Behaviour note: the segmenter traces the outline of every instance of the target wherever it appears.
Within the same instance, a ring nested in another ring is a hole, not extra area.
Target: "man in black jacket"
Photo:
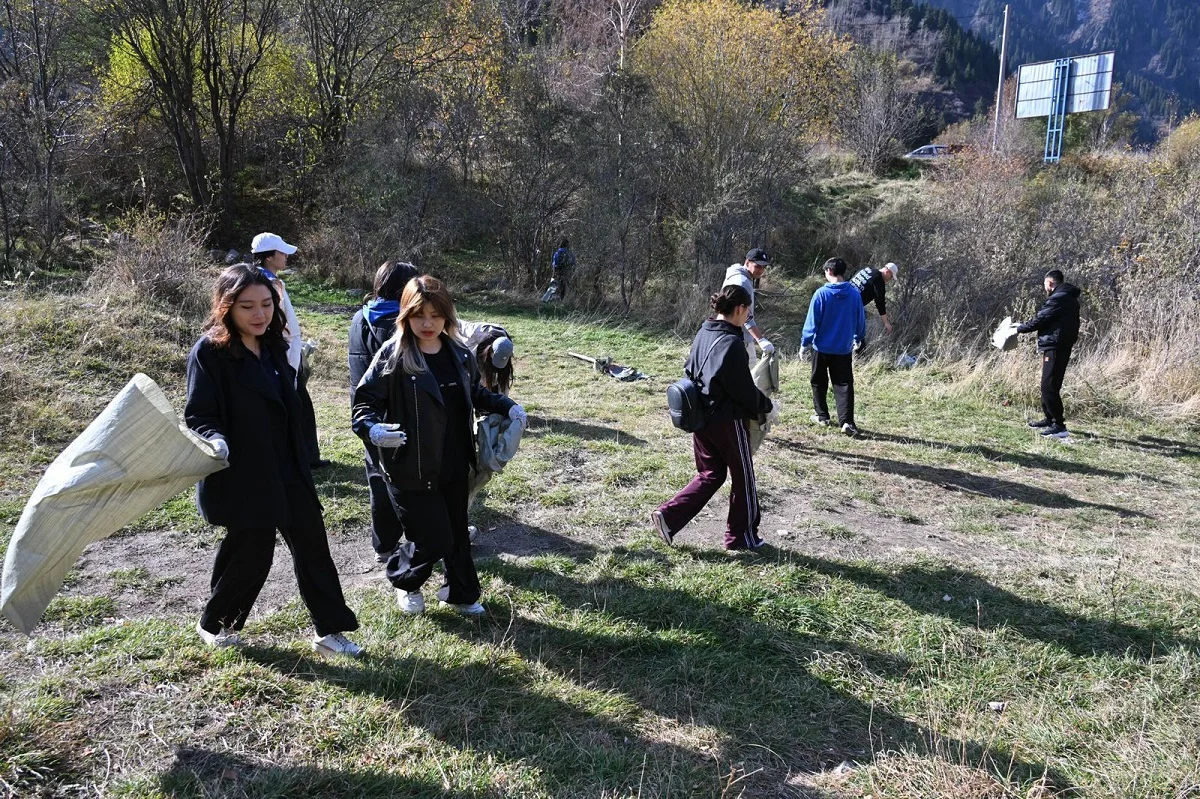
[[[1041,400],[1044,419],[1028,423],[1031,427],[1039,429],[1044,437],[1066,438],[1067,434],[1064,417],[1064,410],[1060,392],[1072,349],[1077,340],[1080,321],[1079,288],[1065,282],[1063,273],[1056,269],[1045,274],[1044,285],[1048,298],[1035,316],[1017,326],[1017,333],[1038,332],[1037,347],[1042,356]]]

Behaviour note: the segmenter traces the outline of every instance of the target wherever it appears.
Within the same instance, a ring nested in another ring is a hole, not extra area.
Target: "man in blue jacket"
[[[814,410],[813,421],[824,426],[830,423],[827,394],[832,381],[841,431],[855,437],[859,432],[854,421],[854,397],[852,355],[857,342],[863,342],[865,335],[865,311],[859,289],[846,281],[847,263],[841,258],[831,258],[824,263],[824,272],[827,283],[816,291],[812,298],[803,330],[801,345],[803,351],[811,350],[812,371],[811,378]]]

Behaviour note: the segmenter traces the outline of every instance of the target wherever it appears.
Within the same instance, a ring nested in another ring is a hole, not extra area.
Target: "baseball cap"
[[[890,270],[894,279],[898,274],[898,268],[897,264],[893,262],[889,262],[884,265],[883,269]]]
[[[275,233],[264,232],[255,236],[252,242],[252,253],[258,253],[274,251],[278,251],[288,255],[295,254],[297,247],[288,243]]]
[[[500,369],[507,367],[513,354],[513,343],[510,338],[502,336],[494,340],[491,345],[492,349],[491,362],[495,368]]]
[[[745,260],[753,262],[763,266],[770,266],[770,261],[766,252],[760,248],[753,248],[747,252]]]

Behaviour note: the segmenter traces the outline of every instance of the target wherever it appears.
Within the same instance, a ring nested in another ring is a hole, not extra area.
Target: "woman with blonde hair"
[[[506,414],[523,427],[527,422],[525,411],[511,399],[483,388],[474,354],[456,342],[457,316],[451,296],[441,281],[428,275],[411,279],[402,293],[395,330],[353,392],[353,430],[376,450],[391,499],[403,523],[407,541],[396,548],[387,563],[387,576],[396,590],[400,610],[414,614],[423,612],[426,606],[421,590],[439,559],[443,564],[446,580],[436,596],[463,615],[479,616],[486,612],[480,601],[481,588],[471,553],[467,521],[470,473],[477,460],[473,421],[477,412]]]

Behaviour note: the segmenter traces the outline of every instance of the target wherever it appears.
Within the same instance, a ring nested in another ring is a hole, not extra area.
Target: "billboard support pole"
[[[1006,47],[1008,23],[1009,6],[1007,3],[1004,8],[1004,14],[1000,55],[1000,63],[997,92],[992,147],[992,152],[996,153],[997,147],[999,126],[1002,113],[1003,85],[1005,75]]]
[[[1066,105],[1071,67],[1071,58],[1055,60],[1050,105],[1050,112],[1048,117],[1044,159],[1045,164],[1058,163],[1061,158],[1063,135],[1065,125]]]

